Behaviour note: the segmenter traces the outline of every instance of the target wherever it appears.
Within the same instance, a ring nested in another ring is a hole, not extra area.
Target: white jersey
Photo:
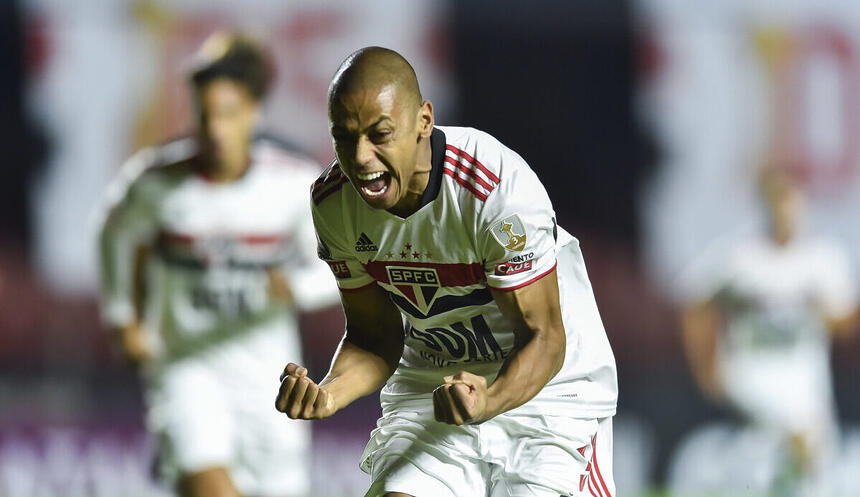
[[[715,299],[725,320],[720,342],[719,357],[724,387],[729,398],[752,417],[775,422],[784,426],[797,427],[831,416],[832,397],[829,358],[830,341],[825,318],[842,318],[855,311],[857,293],[847,256],[835,245],[826,240],[801,237],[781,247],[762,235],[737,243],[714,246],[685,276],[686,298],[698,301]]]
[[[115,326],[130,322],[135,316],[133,263],[138,246],[150,248],[146,286],[145,323],[157,331],[163,359],[195,352],[200,346],[266,328],[279,327],[281,335],[287,331],[281,324],[284,319],[293,319],[293,312],[270,295],[270,273],[283,271],[299,309],[331,303],[336,292],[326,267],[315,258],[316,241],[307,204],[298,192],[306,191],[320,170],[302,156],[287,150],[272,139],[258,136],[252,144],[250,167],[242,177],[230,183],[209,182],[199,167],[196,142],[190,138],[143,150],[127,162],[109,193],[110,209],[104,223],[101,245],[103,312],[106,323]]]
[[[400,364],[382,392],[383,411],[411,403],[427,406],[431,389],[440,384],[443,376],[464,369],[493,379],[514,345],[513,324],[503,317],[489,289],[511,290],[523,287],[549,274],[558,265],[561,309],[567,338],[566,360],[561,370],[538,395],[518,410],[581,417],[606,417],[615,413],[617,386],[614,358],[601,322],[576,239],[556,226],[554,210],[542,184],[521,157],[484,132],[468,128],[436,126],[431,137],[432,173],[418,211],[406,218],[369,207],[350,184],[336,162],[315,182],[312,192],[314,222],[320,242],[319,256],[329,264],[343,293],[373,284],[384,289],[406,318],[405,346]]]

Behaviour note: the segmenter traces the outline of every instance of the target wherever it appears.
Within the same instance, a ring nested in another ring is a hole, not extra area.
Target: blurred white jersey
[[[429,396],[445,375],[465,370],[493,379],[514,345],[513,325],[503,317],[489,289],[511,290],[526,286],[558,268],[561,307],[567,338],[567,349],[564,366],[539,394],[516,411],[597,419],[615,414],[617,386],[614,358],[599,315],[577,240],[556,225],[554,210],[541,182],[521,157],[484,132],[469,128],[436,126],[431,137],[432,172],[418,211],[405,219],[367,205],[335,162],[312,188],[314,221],[320,241],[320,257],[328,262],[343,293],[373,284],[385,289],[407,320],[405,347],[400,364],[382,392],[383,412],[409,405],[432,409]]]
[[[128,162],[110,191],[110,209],[104,222],[101,240],[104,320],[113,327],[129,323],[145,310],[144,324],[152,339],[157,356],[147,369],[146,392],[149,428],[160,435],[160,469],[167,480],[214,466],[226,466],[242,494],[263,496],[304,495],[309,486],[310,427],[288,421],[272,407],[280,372],[288,361],[301,362],[301,351],[295,310],[273,294],[272,282],[288,282],[295,306],[302,310],[336,302],[339,294],[326,266],[316,258],[316,241],[305,193],[320,170],[315,165],[272,140],[260,137],[252,142],[251,165],[240,179],[226,183],[209,182],[199,166],[196,141],[188,138],[140,152]],[[143,305],[135,301],[136,258],[140,247],[147,249]]]
[[[855,309],[857,293],[847,257],[837,245],[821,239],[799,238],[782,247],[765,237],[757,237],[725,247],[713,247],[686,276],[687,297],[698,302],[715,298],[722,311],[724,322],[719,351],[724,388],[731,401],[755,420],[793,430],[808,429],[812,424],[830,422],[834,415],[829,360],[829,335],[825,319],[845,317]]]
[[[146,324],[159,331],[159,343],[166,358],[195,352],[202,345],[245,334],[292,314],[281,302],[270,297],[270,273],[284,271],[299,309],[332,302],[332,282],[324,266],[315,257],[316,244],[309,210],[303,194],[319,172],[314,164],[267,138],[257,138],[252,145],[252,162],[245,175],[231,183],[209,182],[198,166],[196,141],[190,138],[140,152],[125,165],[109,194],[110,210],[104,225],[101,242],[104,319],[112,326],[128,323],[136,314],[133,296],[135,252],[141,246],[150,249],[145,300]]]

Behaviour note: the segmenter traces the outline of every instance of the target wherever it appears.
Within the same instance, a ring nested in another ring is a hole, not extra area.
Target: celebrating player
[[[271,408],[271,384],[286,360],[301,360],[296,311],[337,302],[337,289],[325,265],[316,258],[316,242],[309,206],[301,192],[306,192],[320,171],[311,161],[256,132],[260,105],[270,78],[264,50],[241,35],[215,34],[204,43],[190,77],[200,125],[195,136],[141,151],[128,162],[109,194],[111,203],[101,234],[104,316],[121,340],[126,354],[144,367],[150,425],[164,443],[160,456],[165,476],[175,478],[181,495],[190,497],[305,496],[309,485],[309,428],[301,424],[286,424]]]
[[[708,397],[718,401],[726,400],[737,408],[753,423],[780,434],[786,446],[785,466],[773,485],[791,486],[811,496],[826,496],[826,482],[821,476],[833,451],[837,429],[829,366],[829,334],[846,334],[855,327],[857,312],[857,292],[846,254],[832,241],[804,233],[800,224],[803,197],[789,175],[772,168],[762,175],[761,192],[767,209],[769,224],[767,233],[732,245],[716,244],[687,273],[684,283],[688,304],[682,320],[684,342],[695,379]]]
[[[577,240],[557,226],[546,190],[523,159],[489,135],[475,129],[435,126],[432,103],[422,99],[413,69],[402,56],[385,48],[369,47],[351,54],[338,70],[329,88],[329,118],[336,159],[312,187],[312,208],[321,257],[327,261],[337,279],[348,325],[328,375],[317,384],[308,377],[306,369],[290,362],[285,369],[275,407],[293,419],[323,419],[382,386],[382,415],[361,460],[361,467],[373,477],[368,496],[451,497],[469,495],[573,495],[614,496],[611,419],[616,409],[617,385],[614,358],[600,319]]]

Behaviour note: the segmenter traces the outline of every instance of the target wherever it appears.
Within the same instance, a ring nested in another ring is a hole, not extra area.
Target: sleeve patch
[[[341,260],[339,261],[326,261],[333,273],[336,278],[338,279],[351,278],[351,273],[347,264],[346,261]]]
[[[498,243],[507,250],[514,251],[520,251],[525,248],[527,239],[526,231],[523,224],[518,215],[515,214],[503,219],[492,226],[491,231],[493,236]]]
[[[502,276],[515,274],[531,270],[534,263],[530,260],[523,262],[508,262],[497,264],[495,266],[495,275]]]

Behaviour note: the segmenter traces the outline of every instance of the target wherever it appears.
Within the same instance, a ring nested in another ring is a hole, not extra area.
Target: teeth
[[[372,198],[379,197],[383,195],[387,192],[388,185],[385,185],[380,191],[376,192],[371,191],[363,186],[362,189],[363,193],[368,197]]]
[[[356,174],[357,178],[363,181],[367,181],[372,180],[378,178],[384,174],[384,171],[377,171],[379,172],[369,173],[364,174],[358,173]]]

